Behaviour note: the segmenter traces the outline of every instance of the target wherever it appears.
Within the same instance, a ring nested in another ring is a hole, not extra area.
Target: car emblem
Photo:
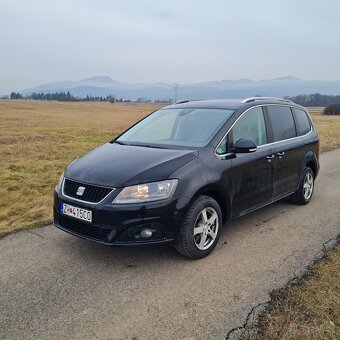
[[[79,186],[76,193],[78,196],[82,196],[85,190],[85,187]]]

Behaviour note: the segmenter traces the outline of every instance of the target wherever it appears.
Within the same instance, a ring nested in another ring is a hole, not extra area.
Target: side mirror
[[[231,151],[234,153],[251,153],[256,151],[257,149],[257,147],[255,143],[249,139],[241,138],[235,142],[234,146]]]

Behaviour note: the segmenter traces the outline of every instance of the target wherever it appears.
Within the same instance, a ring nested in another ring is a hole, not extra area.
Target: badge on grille
[[[82,196],[85,190],[85,187],[79,186],[76,193],[78,196]]]

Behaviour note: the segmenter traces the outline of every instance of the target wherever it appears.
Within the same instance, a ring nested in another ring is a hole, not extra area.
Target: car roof
[[[287,99],[278,98],[270,97],[252,97],[244,99],[225,99],[203,100],[185,100],[177,102],[163,108],[163,109],[174,108],[182,109],[189,108],[204,108],[227,109],[231,109],[235,110],[249,107],[260,104],[281,104],[299,106],[299,105]]]

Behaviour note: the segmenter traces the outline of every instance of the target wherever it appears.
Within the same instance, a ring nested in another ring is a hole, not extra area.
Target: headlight
[[[119,193],[112,203],[117,204],[137,203],[148,202],[165,199],[171,197],[175,191],[178,181],[177,179],[171,179],[173,180],[168,180],[157,182],[143,184],[126,187]]]
[[[61,187],[64,177],[64,172],[63,172],[56,187],[55,188],[56,191],[60,191]]]

